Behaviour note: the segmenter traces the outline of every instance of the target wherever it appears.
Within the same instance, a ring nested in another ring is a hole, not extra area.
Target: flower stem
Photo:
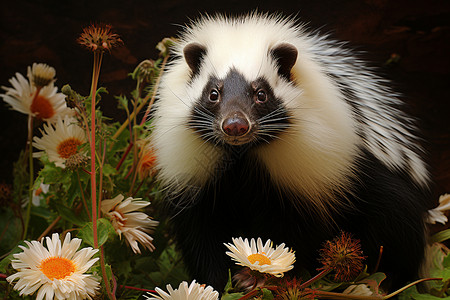
[[[141,110],[147,103],[151,96],[151,100],[147,108],[145,115],[140,124],[144,123],[152,105],[155,99],[158,88],[159,83],[169,56],[166,56],[163,61],[160,68],[160,72],[155,84],[153,88],[153,92],[148,94],[147,95],[136,109],[136,110],[131,113],[129,118],[127,118],[127,119],[116,132],[113,136],[112,140],[118,139],[117,138],[128,125],[130,121],[132,121]],[[111,149],[113,144],[111,144],[110,149]]]
[[[116,170],[118,171],[128,155],[131,150],[133,146],[133,144],[131,141],[127,148],[118,164],[117,163]]]
[[[136,290],[145,292],[154,293],[156,294],[157,292],[154,290],[147,289],[134,287],[133,286],[119,285],[119,288],[125,289]]]
[[[90,176],[91,178],[91,193],[92,211],[93,233],[94,248],[98,248],[97,221],[97,197],[96,190],[97,192],[96,181],[96,172],[95,161],[96,157],[95,140],[96,123],[95,125],[96,111],[96,94],[99,75],[102,57],[102,52],[94,52],[94,57],[93,70],[91,92],[91,117],[90,144],[91,166]]]
[[[393,297],[407,289],[413,286],[418,284],[419,283],[426,281],[437,280],[441,280],[444,278],[423,278],[425,279],[420,279],[409,284],[401,288],[394,292],[383,297],[382,299],[388,299]]]
[[[305,288],[309,286],[316,281],[320,279],[326,275],[331,271],[332,271],[332,268],[328,268],[323,270],[322,271],[313,277],[311,278],[307,281],[303,283],[299,286],[299,289],[301,289]]]
[[[33,118],[32,114],[29,114],[28,119],[28,137],[27,141],[28,145],[29,163],[29,194],[28,198],[29,198],[27,207],[26,211],[25,222],[22,239],[25,239],[27,235],[31,214],[31,210],[33,194],[34,175],[33,154],[32,148],[33,130]],[[41,88],[37,87],[33,100],[34,102],[40,92]]]
[[[83,205],[90,220],[91,218],[90,212],[84,195],[84,190],[82,186],[82,184],[80,178],[79,172],[77,169],[77,177],[81,194],[81,197]]]
[[[39,241],[49,233],[57,223],[61,220],[61,216],[58,216],[44,231],[39,237],[37,240]]]
[[[116,299],[115,295],[111,293],[109,286],[109,283],[106,271],[106,268],[104,259],[104,255],[103,246],[101,246],[100,249],[100,256],[102,275],[105,284],[105,288],[107,292],[109,298],[114,300]]]
[[[381,296],[368,296],[356,295],[346,294],[333,292],[329,292],[317,290],[314,293],[315,299],[341,299],[368,300],[375,300],[386,299],[380,295]]]
[[[153,104],[155,100],[156,94],[162,75],[164,71],[165,66],[169,57],[168,55],[164,57],[164,58],[160,68],[160,72],[158,77],[153,88],[154,89],[152,95],[152,97],[149,104],[148,105],[145,113],[141,121],[140,125],[143,125],[147,118]]]

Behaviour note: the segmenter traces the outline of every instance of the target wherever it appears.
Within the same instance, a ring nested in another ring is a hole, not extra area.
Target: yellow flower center
[[[64,159],[66,159],[77,153],[77,147],[83,143],[78,139],[73,137],[64,140],[58,144],[57,148],[57,152],[60,157]]]
[[[38,118],[45,119],[51,118],[55,113],[54,109],[48,98],[39,95],[38,96],[34,98],[31,104],[30,109],[32,113],[37,115]]]
[[[265,256],[265,253],[259,253],[255,254],[252,254],[248,256],[248,259],[252,265],[253,264],[256,262],[259,262],[259,265],[271,265],[271,260]]]
[[[60,257],[51,257],[42,261],[39,268],[44,274],[46,276],[51,280],[56,279],[63,279],[72,274],[76,270],[76,266],[73,261],[66,258]]]

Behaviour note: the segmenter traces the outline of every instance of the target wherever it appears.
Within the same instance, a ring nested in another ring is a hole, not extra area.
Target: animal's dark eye
[[[267,101],[267,95],[265,91],[263,90],[258,90],[256,94],[256,102],[261,103],[263,103]]]
[[[209,96],[209,100],[214,102],[219,100],[219,91],[216,89],[212,89],[210,92]]]

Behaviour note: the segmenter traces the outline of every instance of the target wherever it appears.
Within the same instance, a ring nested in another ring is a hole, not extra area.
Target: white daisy
[[[58,234],[54,233],[51,238],[46,236],[46,247],[44,247],[44,239],[39,242],[37,241],[25,242],[29,247],[19,246],[24,251],[13,255],[16,259],[11,262],[14,269],[18,270],[18,272],[8,277],[7,281],[12,284],[17,279],[18,279],[13,288],[20,291],[19,295],[32,295],[37,291],[36,299],[82,299],[92,299],[99,287],[99,282],[93,275],[85,274],[99,258],[90,259],[99,250],[89,247],[78,250],[82,240],[77,238],[71,239],[70,233],[67,233],[62,246]]]
[[[268,273],[278,277],[283,277],[284,273],[292,269],[295,261],[295,255],[293,251],[286,248],[284,243],[272,249],[272,243],[270,239],[263,245],[261,238],[256,241],[252,238],[249,245],[248,239],[243,240],[240,236],[240,238],[233,238],[234,245],[230,243],[224,245],[232,252],[226,252],[238,265],[245,266],[263,273]]]
[[[50,185],[48,184],[41,183],[39,188],[34,190],[33,192],[32,199],[32,204],[35,206],[40,206],[40,202],[42,198],[43,200],[43,194],[47,194],[49,190]],[[22,206],[23,208],[27,206],[28,204],[29,199],[27,196],[22,202]]]
[[[42,138],[34,137],[33,140],[33,146],[42,151],[34,153],[34,157],[41,157],[43,153],[47,153],[49,160],[59,167],[65,168],[65,162],[68,158],[77,153],[79,146],[87,142],[85,131],[76,124],[76,119],[66,116],[64,120],[58,118],[55,125],[44,124],[44,131],[41,130]]]
[[[7,92],[0,95],[7,104],[11,105],[11,108],[22,113],[30,115],[51,122],[55,121],[58,116],[73,115],[73,111],[67,107],[65,100],[65,95],[57,92],[58,89],[53,84],[52,80],[45,86],[36,87],[32,82],[33,79],[38,78],[39,82],[43,82],[42,76],[51,76],[44,73],[51,73],[50,67],[46,65],[43,66],[34,64],[31,70],[29,66],[29,77],[28,81],[21,73],[16,73],[16,76],[11,78],[9,81],[13,87],[1,87]],[[33,68],[36,75],[35,77],[33,74]]]
[[[153,300],[215,300],[219,299],[219,293],[210,286],[206,287],[195,282],[195,279],[190,285],[185,281],[181,282],[178,288],[174,290],[170,284],[166,286],[168,293],[158,288],[155,289],[158,295],[153,294],[145,295],[146,299]]]
[[[50,185],[48,184],[41,183],[39,188],[33,191],[32,202],[33,205],[35,206],[39,206],[40,204],[41,199],[43,199],[43,194],[47,194],[49,191],[49,189]]]
[[[152,233],[154,229],[158,224],[160,222],[152,220],[146,213],[136,211],[149,205],[150,202],[130,197],[124,200],[124,196],[121,194],[112,199],[101,201],[101,210],[110,220],[113,226],[120,237],[122,233],[131,247],[134,253],[141,253],[137,242],[152,252],[155,248],[152,243],[153,239],[148,233]]]
[[[431,224],[436,224],[436,222],[438,222],[442,224],[445,224],[448,220],[447,216],[443,213],[446,211],[450,210],[450,194],[444,194],[439,197],[439,203],[438,207],[434,208],[435,209],[428,210],[428,217],[427,222]]]

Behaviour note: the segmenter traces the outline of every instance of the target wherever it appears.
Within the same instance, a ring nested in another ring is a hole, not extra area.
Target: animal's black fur
[[[284,243],[296,252],[296,266],[293,271],[306,267],[313,274],[318,266],[318,252],[323,242],[337,236],[341,230],[349,232],[356,238],[361,240],[362,248],[367,259],[368,270],[372,272],[378,259],[380,246],[384,247],[379,271],[386,272],[393,288],[417,278],[424,255],[426,240],[426,227],[424,223],[424,217],[428,207],[428,189],[420,187],[411,180],[410,176],[399,171],[392,171],[366,150],[361,149],[358,159],[355,178],[340,202],[353,204],[330,216],[333,220],[323,220],[323,216],[314,213],[309,206],[293,205],[307,200],[298,195],[292,200],[292,194],[283,192],[271,182],[270,174],[252,153],[252,147],[259,147],[258,143],[251,143],[239,146],[231,146],[219,142],[204,132],[213,129],[200,126],[196,130],[195,120],[206,113],[212,116],[218,114],[217,107],[199,98],[197,107],[193,110],[191,127],[206,140],[226,149],[227,157],[217,170],[210,176],[210,181],[204,187],[200,187],[191,194],[180,195],[170,201],[173,229],[178,245],[182,251],[186,265],[194,278],[200,282],[212,285],[221,292],[227,280],[228,269],[233,267],[232,261],[225,253],[226,249],[223,243],[228,243],[235,237],[271,239],[276,244]],[[238,94],[245,98],[246,90],[250,85],[237,72],[231,72],[225,81],[224,88],[234,97]],[[289,123],[285,119],[281,125],[285,126]],[[212,78],[209,84],[214,86],[215,82]],[[204,92],[202,98],[208,97],[208,93]],[[215,126],[213,118],[209,126]],[[276,104],[271,110],[278,109]],[[204,111],[200,116],[198,110]],[[323,224],[335,224],[329,226]]]
[[[178,211],[175,207],[172,221],[175,237],[183,253],[185,262],[192,275],[200,282],[209,284],[221,291],[226,283],[228,270],[233,265],[231,260],[225,253],[224,243],[230,243],[232,237],[239,237],[271,239],[277,244],[284,243],[296,251],[296,266],[294,270],[305,267],[312,273],[317,267],[318,250],[323,242],[336,236],[342,230],[352,233],[356,239],[360,239],[364,253],[367,257],[368,271],[373,271],[379,255],[380,246],[384,247],[379,271],[386,272],[393,286],[397,287],[416,278],[423,258],[426,240],[423,218],[427,205],[424,200],[428,198],[427,192],[417,188],[406,176],[393,173],[371,155],[366,153],[360,161],[359,180],[355,183],[353,194],[346,195],[355,206],[341,215],[334,215],[337,226],[331,229],[323,225],[325,221],[307,212],[301,213],[287,200],[289,196],[282,193],[272,184],[266,170],[247,152],[241,153],[239,149],[230,150],[228,164],[222,169],[217,171],[210,184],[198,192],[198,197],[188,206]]]

